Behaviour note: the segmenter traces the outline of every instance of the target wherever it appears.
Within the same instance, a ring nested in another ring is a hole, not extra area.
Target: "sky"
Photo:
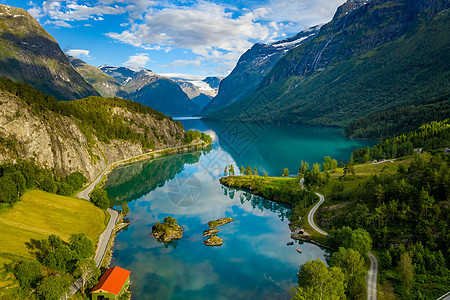
[[[138,0],[0,0],[2,4],[24,8],[58,41],[62,50],[95,66],[108,65],[138,67],[145,67],[159,74],[173,73],[190,74],[205,76],[226,76],[231,72],[241,55],[255,43],[268,43],[284,39],[312,26],[326,23],[331,19],[338,6],[346,0],[220,0],[200,1],[180,0],[176,1]]]

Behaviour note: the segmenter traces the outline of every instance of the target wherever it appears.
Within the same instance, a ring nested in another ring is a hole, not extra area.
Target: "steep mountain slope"
[[[71,56],[67,56],[72,65],[83,78],[90,84],[99,92],[101,96],[106,97],[119,97],[126,98],[127,94],[122,86],[113,77],[109,76],[96,67],[88,64],[82,60]]]
[[[133,100],[156,109],[171,116],[191,116],[200,111],[200,107],[191,100],[182,90],[178,85],[170,79],[161,77],[148,83],[141,88],[132,93],[129,94],[129,98]]]
[[[318,32],[319,26],[316,26],[302,32],[288,39],[271,44],[264,44],[260,43],[256,44],[250,49],[245,52],[240,58],[236,66],[230,74],[220,82],[219,90],[217,96],[201,111],[200,115],[204,116],[223,108],[230,104],[238,101],[248,96],[257,89],[264,77],[271,69],[289,50],[298,46],[303,43],[307,43]]]
[[[98,68],[106,74],[112,77],[123,86],[127,92],[133,92],[150,82],[154,81],[158,79],[158,75],[154,73],[150,70],[144,68],[140,68],[118,67],[105,65]]]
[[[198,112],[200,109],[183,91],[177,83],[171,79],[154,73],[148,69],[142,68],[137,69],[124,67],[102,66],[99,69],[106,74],[116,79],[123,87],[128,94],[126,98],[130,99],[151,107],[171,116],[190,116]]]
[[[217,94],[218,90],[221,80],[223,80],[223,78],[222,77],[214,76],[209,76],[204,79],[203,78],[203,82],[207,83],[210,87],[216,91]]]
[[[202,93],[197,96],[191,99],[195,104],[196,104],[202,109],[211,102],[212,98],[211,96]]]
[[[26,11],[22,9],[0,4],[0,77],[2,76],[28,83],[37,89],[45,93],[50,94],[61,100],[72,100],[98,94],[93,87],[89,84],[76,72],[54,38],[46,32],[32,16]]]
[[[339,9],[331,22],[323,26],[320,32],[311,42],[293,49],[277,63],[263,81],[259,90],[250,97],[210,116],[217,119],[310,124],[345,126],[354,120],[373,113],[394,109],[402,106],[422,103],[430,98],[448,102],[450,70],[449,45],[450,37],[449,2],[441,0],[376,0],[350,11],[352,1],[347,2]]]
[[[33,90],[29,85],[14,83],[5,79],[0,79],[0,163],[6,161],[15,161],[19,159],[32,160],[42,166],[49,168],[55,168],[61,175],[66,176],[72,172],[80,170],[92,181],[110,162],[138,155],[151,149],[158,149],[183,145],[186,135],[182,126],[161,113],[132,101],[115,98],[90,97],[82,100],[58,102],[53,98]]]

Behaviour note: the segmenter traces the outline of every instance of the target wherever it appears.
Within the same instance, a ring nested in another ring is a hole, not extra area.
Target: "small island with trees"
[[[183,227],[179,226],[176,219],[170,216],[165,217],[163,223],[158,222],[152,227],[152,231],[151,236],[155,237],[158,241],[166,243],[175,240],[181,239],[183,235]]]

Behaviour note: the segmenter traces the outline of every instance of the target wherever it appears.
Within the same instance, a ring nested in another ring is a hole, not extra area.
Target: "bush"
[[[71,196],[74,192],[74,190],[71,185],[68,184],[64,182],[62,182],[59,184],[58,193],[60,195],[67,196]]]
[[[69,240],[70,244],[70,249],[75,252],[74,253],[75,258],[79,260],[90,257],[90,256],[94,254],[94,245],[92,241],[83,233],[79,233],[77,234],[73,234],[71,235]]]
[[[90,199],[93,204],[102,209],[106,209],[110,206],[110,202],[107,195],[107,192],[99,188],[95,188],[91,193],[90,195]]]
[[[67,293],[70,287],[70,283],[67,277],[63,275],[50,275],[42,280],[37,287],[37,293],[40,299],[49,300],[59,300],[63,294]]]
[[[22,262],[16,266],[14,270],[14,274],[19,283],[21,287],[26,289],[31,288],[35,288],[37,283],[41,280],[42,276],[42,271],[41,266],[38,262],[33,260],[33,261]]]

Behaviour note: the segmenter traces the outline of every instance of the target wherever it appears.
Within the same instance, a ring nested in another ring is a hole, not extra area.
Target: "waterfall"
[[[344,23],[342,28],[327,41],[323,48],[319,52],[316,56],[313,62],[312,72],[313,70],[313,73],[316,69],[317,65],[320,60],[321,56],[323,52],[327,47],[332,40],[333,40],[336,35],[342,32],[345,28],[347,19],[347,15],[345,15]]]

